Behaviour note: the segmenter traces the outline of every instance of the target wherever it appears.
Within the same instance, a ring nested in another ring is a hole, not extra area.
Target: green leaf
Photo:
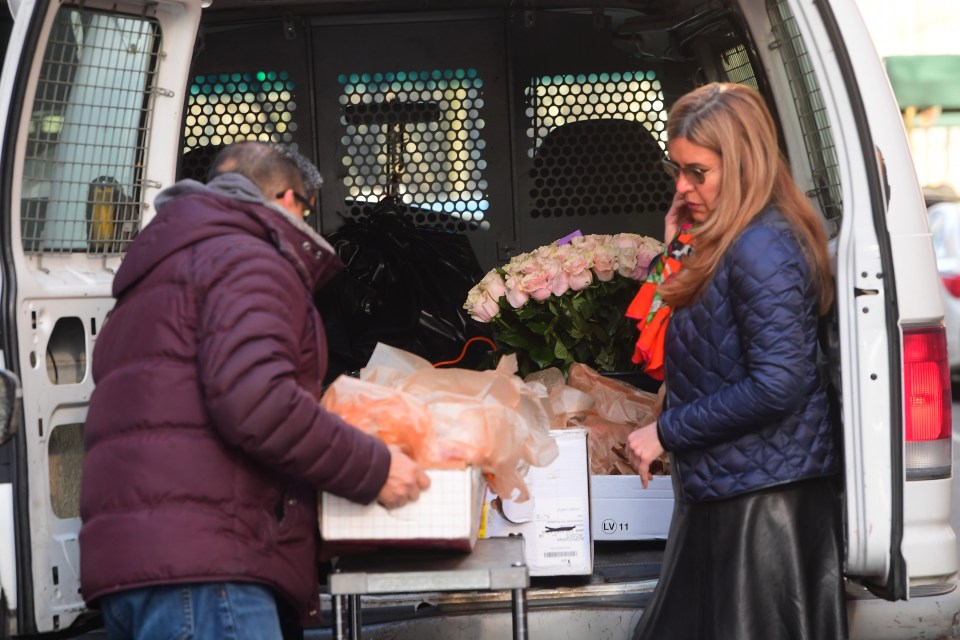
[[[542,321],[531,321],[526,324],[527,328],[531,330],[532,332],[542,336],[546,334],[550,327],[550,323]]]
[[[555,357],[553,349],[548,346],[544,345],[531,350],[530,353],[531,358],[536,362],[539,368],[546,368],[554,364]]]

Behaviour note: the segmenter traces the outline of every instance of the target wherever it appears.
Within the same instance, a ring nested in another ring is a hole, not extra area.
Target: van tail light
[[[960,274],[953,274],[949,275],[942,275],[941,277],[944,287],[951,296],[955,298],[960,298]]]
[[[946,336],[943,326],[930,327],[904,327],[903,342],[903,361],[905,412],[906,476],[908,480],[945,478],[951,476],[952,452],[951,386],[947,359]]]

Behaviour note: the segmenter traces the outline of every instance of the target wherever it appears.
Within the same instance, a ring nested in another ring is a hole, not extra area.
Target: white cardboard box
[[[322,494],[320,508],[320,529],[324,540],[383,546],[437,547],[470,551],[477,539],[486,484],[478,468],[469,467],[462,470],[425,470],[431,481],[431,486],[418,500],[396,509],[389,510],[375,502],[369,505],[361,505],[327,493]]]
[[[585,429],[562,429],[549,432],[558,441],[559,457],[547,467],[531,467],[524,478],[532,497],[524,503],[501,500],[503,516],[491,503],[496,496],[488,490],[485,506],[485,520],[481,533],[481,537],[496,537],[520,534],[524,537],[525,556],[530,576],[589,575],[593,570],[593,547],[590,528],[589,476],[587,457],[587,433]]]
[[[674,493],[670,476],[654,476],[647,489],[643,488],[638,475],[593,475],[591,479],[592,528],[595,541],[609,541],[666,539],[672,517],[674,505]]]

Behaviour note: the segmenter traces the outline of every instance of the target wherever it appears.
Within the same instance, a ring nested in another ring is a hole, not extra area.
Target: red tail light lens
[[[941,278],[945,288],[950,295],[956,298],[960,298],[960,275],[956,274],[951,275],[942,275]]]
[[[944,327],[929,327],[904,328],[903,343],[903,371],[905,410],[906,469],[908,479],[926,479],[950,476],[952,461],[951,448],[952,424],[949,368],[947,361],[946,339]]]

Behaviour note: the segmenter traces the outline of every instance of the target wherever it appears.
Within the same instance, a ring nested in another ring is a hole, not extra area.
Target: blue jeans
[[[271,591],[260,584],[231,583],[204,583],[151,587],[120,592],[100,598],[107,637],[111,640],[198,640],[203,639],[246,640],[280,640],[282,635],[276,601]]]

